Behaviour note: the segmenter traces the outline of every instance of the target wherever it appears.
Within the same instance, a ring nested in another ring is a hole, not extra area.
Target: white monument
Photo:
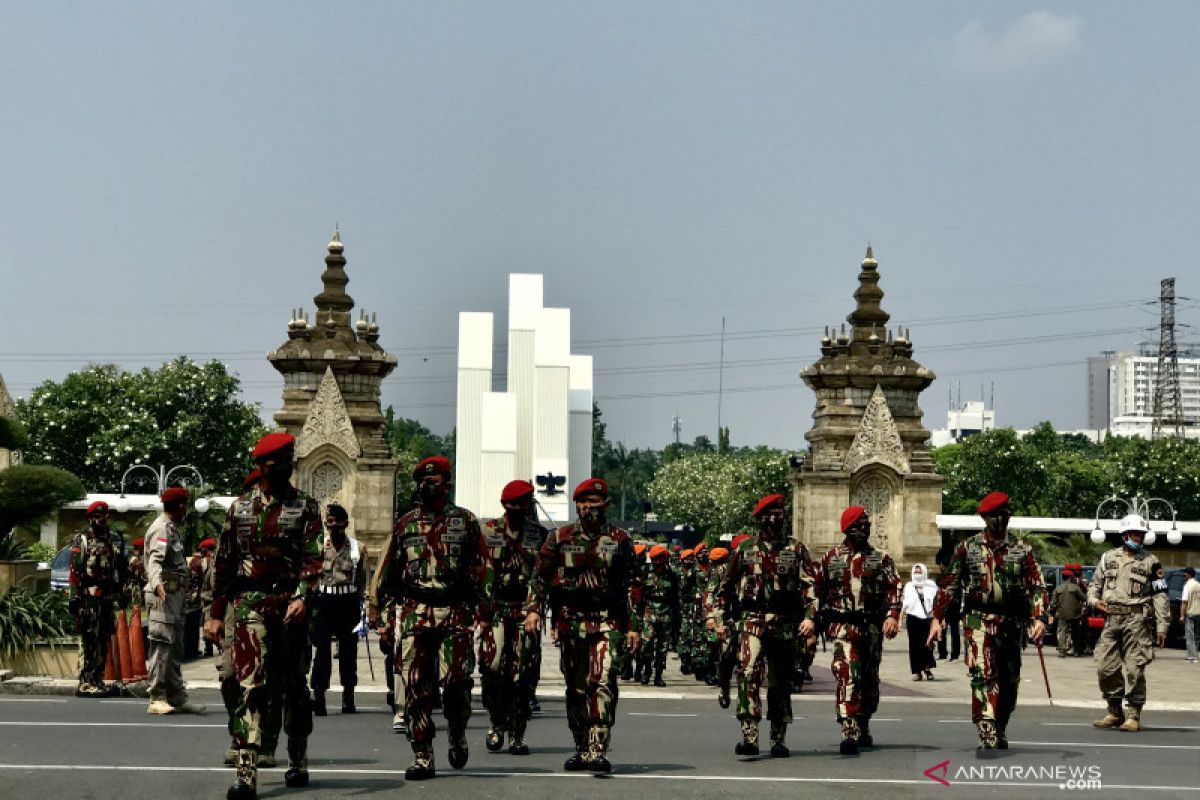
[[[569,495],[575,484],[591,475],[593,385],[591,356],[572,355],[570,351],[570,309],[543,307],[543,275],[513,274],[509,276],[507,391],[492,391],[493,313],[461,312],[459,319],[458,379],[456,429],[455,502],[486,518],[500,516],[499,492],[508,481],[520,478],[535,483],[538,502],[554,521],[567,522],[575,509]]]

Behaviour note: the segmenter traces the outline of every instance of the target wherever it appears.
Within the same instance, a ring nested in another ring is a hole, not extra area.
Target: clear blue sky
[[[3,155],[0,372],[18,396],[93,359],[138,367],[180,353],[219,356],[243,377],[247,398],[274,412],[282,385],[261,356],[283,341],[290,307],[312,305],[329,233],[340,223],[354,300],[379,314],[383,345],[402,358],[384,400],[441,433],[453,426],[454,350],[459,310],[495,310],[501,335],[508,271],[544,271],[547,303],[572,307],[576,350],[596,355],[597,394],[613,437],[633,446],[664,444],[678,412],[686,439],[716,430],[718,331],[727,318],[724,418],[735,443],[801,448],[814,400],[797,373],[816,358],[820,327],[845,319],[866,243],[874,242],[892,321],[911,326],[918,358],[940,376],[923,400],[928,427],[941,427],[952,385],[972,399],[994,381],[999,424],[1078,426],[1085,422],[1085,356],[1133,346],[1153,325],[1159,278],[1174,274],[1182,296],[1200,296],[1194,232],[1200,202],[1195,4],[1059,3],[345,3],[64,3],[9,3],[0,22],[0,151]],[[1198,322],[1195,302],[1182,303],[1181,321]],[[643,338],[635,347],[605,340]]]

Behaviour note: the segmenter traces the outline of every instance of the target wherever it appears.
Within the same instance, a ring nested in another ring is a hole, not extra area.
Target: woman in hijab
[[[930,626],[930,620],[937,591],[936,583],[929,579],[926,564],[918,563],[911,569],[911,579],[903,588],[903,611],[909,642],[909,652],[910,666],[914,681],[933,680],[932,670],[936,665],[933,650],[926,644]]]

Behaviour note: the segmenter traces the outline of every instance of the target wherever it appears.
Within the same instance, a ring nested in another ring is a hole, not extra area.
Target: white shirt
[[[938,591],[936,583],[928,579],[920,589],[911,581],[906,584],[903,591],[903,610],[905,614],[922,619],[931,617],[934,601]]]
[[[1187,617],[1200,616],[1200,582],[1193,578],[1188,580],[1184,586],[1181,597],[1182,602],[1188,604]]]

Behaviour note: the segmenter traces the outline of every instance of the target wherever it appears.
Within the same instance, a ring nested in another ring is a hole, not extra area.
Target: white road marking
[[[934,785],[929,779],[829,777],[696,775],[626,774],[619,773],[608,776],[609,780],[639,780],[762,783],[898,785],[923,786]],[[0,764],[0,770],[27,771],[97,771],[229,773],[229,767],[142,766],[132,765],[28,764]],[[475,771],[440,773],[439,778],[445,777],[543,778],[586,780],[596,779],[591,773]],[[332,769],[310,768],[311,775],[359,775],[368,777],[388,776],[403,777],[404,769]],[[977,787],[1007,787],[1026,789],[1060,788],[1058,783],[1039,783],[960,781],[955,785]],[[1140,790],[1145,791],[1200,792],[1200,788],[1176,785],[1127,785],[1105,784],[1104,789]]]
[[[1043,722],[1039,724],[1044,726],[1061,727],[1078,727],[1093,728],[1094,724],[1087,722]],[[1162,728],[1157,729],[1161,732],[1167,732],[1181,730],[1200,730],[1200,726],[1170,726],[1169,730]],[[1154,731],[1155,727],[1143,726],[1143,731]]]
[[[1188,750],[1195,751],[1200,750],[1200,745],[1172,745],[1150,744],[1122,743],[1074,742],[1052,742],[1020,741],[1012,740],[1009,744],[1018,745],[1053,747],[1094,747],[1142,749]]]
[[[0,721],[0,726],[21,727],[134,727],[157,728],[216,728],[227,729],[227,724],[134,722],[88,722],[66,721]]]
[[[968,719],[940,719],[936,722],[946,724],[969,724],[973,725],[975,724],[972,720]]]
[[[698,717],[698,714],[680,713],[659,713],[637,712],[629,712],[627,716],[644,717],[661,717],[665,718],[684,717]]]
[[[20,702],[43,703],[66,703],[67,699],[37,698],[0,698],[0,702]]]

